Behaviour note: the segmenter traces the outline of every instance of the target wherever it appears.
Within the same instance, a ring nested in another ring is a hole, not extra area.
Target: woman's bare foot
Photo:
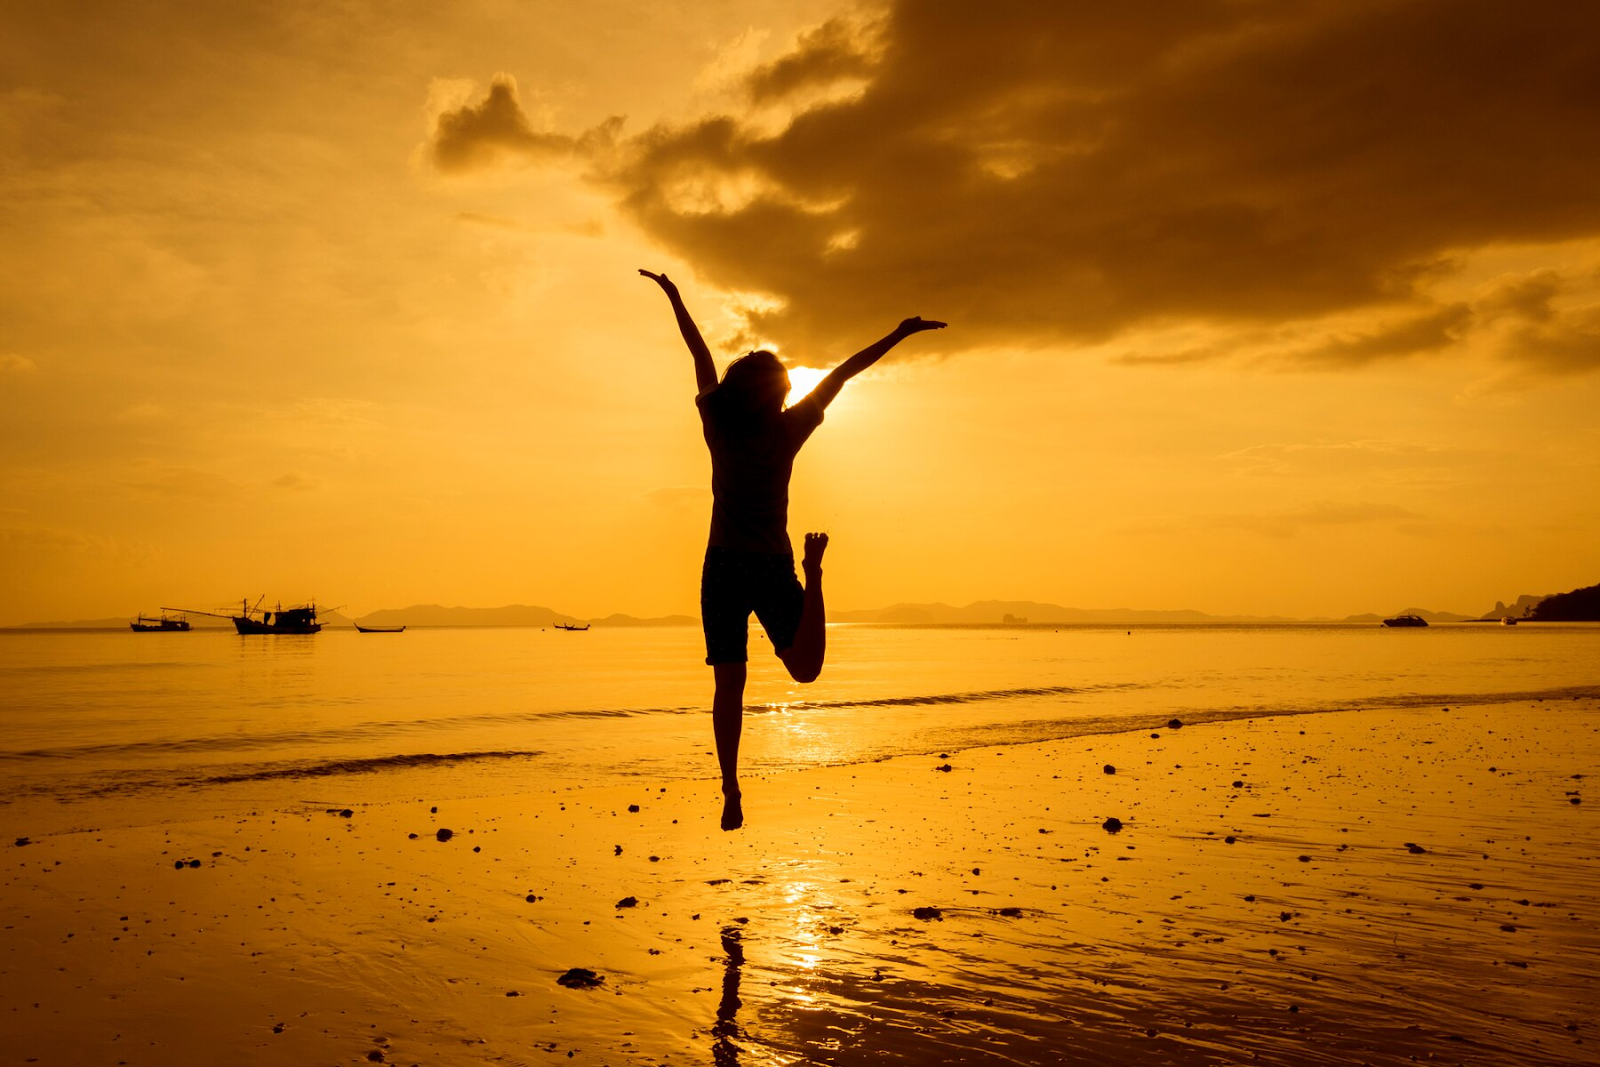
[[[730,791],[724,788],[724,805],[720,825],[722,830],[727,831],[741,829],[743,822],[743,817],[740,791],[736,789]]]
[[[813,577],[820,578],[821,570],[821,560],[829,542],[828,534],[821,532],[814,532],[805,534],[803,551],[802,570],[807,577],[808,585]]]

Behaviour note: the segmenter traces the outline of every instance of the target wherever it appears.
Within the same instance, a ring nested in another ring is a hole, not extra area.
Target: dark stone
[[[613,906],[618,909],[629,908],[635,907],[638,903],[637,897],[632,896],[622,898]]]
[[[342,817],[347,819],[353,817],[353,809],[346,808],[339,811],[338,814]]]
[[[1103,822],[1102,826],[1107,832],[1114,833],[1120,832],[1123,827],[1121,820],[1115,817],[1109,817]]]
[[[29,845],[31,842],[28,837],[24,836],[25,837],[19,837],[15,839],[15,846],[19,847]]]
[[[1427,850],[1418,844],[1409,842],[1404,844],[1408,852],[1412,854],[1426,854]]]
[[[202,864],[199,859],[192,859],[188,861],[188,866],[191,868],[199,868]]]
[[[1114,775],[1116,772],[1116,767],[1109,763],[1103,766],[1103,773],[1109,775]]]
[[[1229,835],[1224,838],[1226,844],[1231,844],[1236,842],[1237,838],[1233,835]]]
[[[516,997],[520,997],[520,992],[515,990],[505,992],[505,996],[509,998]]]
[[[1018,907],[1004,907],[999,910],[999,914],[1004,917],[1020,917],[1022,914],[1022,909]]]
[[[588,989],[596,987],[603,983],[604,978],[591,970],[583,968],[572,968],[556,979],[558,984],[566,988],[581,989]]]
[[[950,773],[953,769],[952,764],[947,763],[934,767],[935,771]]]
[[[184,860],[179,860],[174,862],[174,868],[180,870],[186,868],[186,864]]]
[[[540,898],[536,894],[528,893],[525,898],[526,902],[531,903],[537,902]]]
[[[413,832],[408,834],[408,839],[415,840],[420,836],[417,833]]]
[[[918,907],[913,910],[913,916],[918,919],[926,921],[937,920],[942,921],[942,910],[936,907]]]
[[[438,841],[443,842],[450,840],[454,835],[451,829],[442,827],[438,829],[435,836]]]
[[[1170,719],[1167,725],[1169,729],[1178,729],[1182,728],[1184,724],[1178,718]]]
[[[383,1052],[374,1048],[366,1054],[366,1060],[377,1063],[385,1062],[385,1057]]]
[[[1242,780],[1235,780],[1231,783],[1233,788],[1237,789],[1239,788],[1243,788],[1244,784]]]
[[[631,813],[638,813],[640,810],[640,806],[637,804],[630,804],[628,807],[628,811]]]

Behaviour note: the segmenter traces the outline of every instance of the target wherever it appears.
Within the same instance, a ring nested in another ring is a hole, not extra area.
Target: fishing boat
[[[1500,624],[1506,626],[1514,626],[1518,624],[1518,619],[1511,616],[1505,616],[1500,619]]]
[[[239,616],[231,616],[239,634],[312,634],[320,631],[321,625],[316,619],[317,609],[313,604],[284,609],[280,607],[274,611],[260,613],[259,618],[252,615],[249,610]]]
[[[240,635],[301,635],[318,633],[322,627],[317,620],[317,610],[315,603],[283,609],[280,604],[272,611],[258,610],[263,596],[253,606],[246,600],[241,600],[241,612],[237,614],[200,611],[193,609],[163,609],[163,611],[180,610],[190,613],[231,619]]]
[[[567,631],[581,632],[586,631],[590,628],[590,624],[585,624],[581,626],[563,623],[556,623],[554,628]]]
[[[135,621],[130,623],[131,630],[135,632],[186,632],[191,629],[191,625],[186,618],[181,617],[175,618],[170,617],[164,612],[158,617],[150,617],[140,614]]]
[[[1382,625],[1386,627],[1404,628],[1409,627],[1426,627],[1430,624],[1419,616],[1412,614],[1406,614],[1383,620]]]
[[[398,633],[402,632],[406,629],[405,625],[393,626],[363,626],[359,624],[354,624],[359,633]]]

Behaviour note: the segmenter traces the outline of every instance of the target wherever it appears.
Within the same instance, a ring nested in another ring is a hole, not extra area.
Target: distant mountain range
[[[1491,621],[1509,616],[1537,620],[1600,620],[1600,585],[1558,595],[1518,597],[1510,606],[1500,601],[1481,617],[1409,607],[1385,615],[1370,613],[1342,617],[1297,618],[1274,615],[1217,615],[1193,610],[1079,609],[1044,602],[985,600],[958,607],[942,603],[901,603],[878,609],[829,612],[829,621],[899,625],[933,624],[954,625],[1035,624],[1172,624],[1195,623],[1230,624],[1317,623],[1375,624],[1392,615],[1414,614],[1432,623]],[[601,618],[584,619],[541,606],[512,605],[496,608],[447,607],[431,604],[376,611],[354,619],[329,609],[319,615],[326,629],[358,624],[372,626],[465,627],[542,627],[588,623],[601,627],[698,625],[696,616],[674,615],[644,618],[618,613]],[[130,619],[113,617],[62,622],[29,623],[12,629],[46,628],[57,629],[125,628]],[[192,615],[189,620],[196,629],[231,628],[228,619]]]
[[[361,625],[382,626],[478,626],[544,627],[559,624],[591,624],[605,627],[667,625],[698,625],[698,618],[685,615],[673,615],[651,618],[641,618],[619,613],[600,618],[584,619],[539,606],[513,605],[497,608],[446,607],[430,604],[398,609],[383,609],[353,620]]]
[[[1337,621],[1329,619],[1305,620],[1279,616],[1214,615],[1193,610],[1081,609],[1031,601],[984,600],[958,607],[942,603],[902,603],[879,609],[829,612],[830,621],[905,625],[909,624],[986,625],[1012,623],[1059,624],[1082,623],[1287,623],[1307,621]]]

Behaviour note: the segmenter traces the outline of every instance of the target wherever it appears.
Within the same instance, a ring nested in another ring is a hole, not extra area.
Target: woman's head
[[[780,412],[790,387],[787,371],[776,355],[769,351],[756,350],[730,363],[713,395],[719,412],[736,426],[748,426]]]

